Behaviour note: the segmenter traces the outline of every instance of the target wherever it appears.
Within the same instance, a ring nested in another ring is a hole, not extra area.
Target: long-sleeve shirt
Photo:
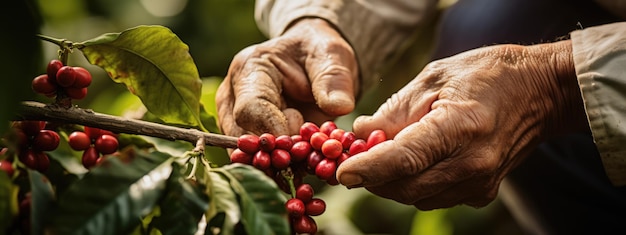
[[[362,82],[362,89],[366,89],[373,85],[378,78],[377,72],[384,66],[386,61],[399,50],[403,50],[403,45],[409,40],[415,28],[427,22],[436,9],[438,0],[352,0],[348,1],[336,0],[257,0],[256,5],[255,18],[261,31],[271,38],[281,35],[292,21],[305,17],[315,17],[325,19],[336,27],[354,49],[359,65]],[[615,186],[626,186],[626,22],[621,22],[583,29],[571,33],[575,67],[591,131],[602,160],[607,176]],[[597,0],[596,2],[611,12],[626,19],[626,0]]]

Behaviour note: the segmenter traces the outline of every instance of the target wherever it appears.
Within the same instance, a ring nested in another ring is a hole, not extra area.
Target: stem
[[[205,145],[205,138],[202,136],[197,140],[196,145],[192,152],[194,153],[194,162],[192,166],[192,168],[189,174],[186,178],[191,179],[195,177],[196,172],[198,164],[201,164],[199,160],[200,157],[201,159],[204,155]]]
[[[57,105],[46,105],[42,103],[30,101],[21,102],[20,109],[15,120],[32,120],[51,121],[76,124],[103,129],[118,133],[134,134],[155,137],[172,141],[177,140],[183,140],[192,143],[196,143],[200,138],[204,138],[205,144],[225,148],[237,148],[237,137],[223,135],[212,133],[204,132],[194,129],[189,129],[139,120],[130,119],[104,114],[94,112],[93,110],[83,109],[76,107],[65,108]]]
[[[293,181],[294,177],[294,175],[291,169],[291,167],[289,167],[285,170],[280,172],[282,173],[281,174],[287,181],[289,185],[292,198],[295,198],[296,196],[296,191],[295,186]]]

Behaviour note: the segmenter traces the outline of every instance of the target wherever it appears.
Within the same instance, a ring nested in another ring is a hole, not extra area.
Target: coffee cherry
[[[335,139],[329,139],[323,143],[321,150],[325,157],[329,158],[330,159],[335,159],[339,157],[343,151],[343,149],[342,145],[340,141]]]
[[[82,67],[74,67],[74,69],[76,73],[76,79],[72,87],[77,88],[84,88],[88,87],[91,83],[92,81],[92,77],[89,71]]]
[[[321,132],[316,132],[312,134],[309,141],[312,148],[318,150],[320,150],[322,147],[323,143],[329,139],[328,135]]]
[[[54,59],[49,62],[46,69],[46,73],[48,76],[51,82],[56,83],[56,74],[57,74],[59,69],[64,66],[60,60]]]
[[[12,177],[14,174],[14,169],[12,163],[6,160],[0,160],[0,171],[4,171],[9,177]]]
[[[331,159],[325,158],[317,165],[315,169],[315,173],[319,178],[323,180],[327,180],[334,176],[336,171],[337,167],[336,161],[335,161]]]
[[[49,168],[50,162],[49,157],[46,153],[40,152],[35,152],[36,162],[36,164],[35,169],[38,171],[43,173],[44,172]]]
[[[237,145],[238,148],[245,152],[249,154],[254,154],[260,150],[259,137],[255,135],[251,134],[244,134],[238,138]]]
[[[292,147],[294,143],[293,139],[289,136],[287,135],[281,135],[277,137],[276,136],[275,144],[275,148],[280,149],[289,150],[287,151],[291,150]]]
[[[291,157],[292,157],[292,161],[296,162],[301,161],[306,159],[306,158],[312,150],[312,148],[309,142],[305,141],[301,141],[294,143],[290,151]]]
[[[310,184],[301,184],[296,190],[296,198],[297,198],[301,200],[305,203],[307,203],[313,199],[314,191],[314,190]]]
[[[119,145],[117,138],[113,136],[106,134],[104,134],[95,140],[94,145],[97,151],[103,154],[109,154],[113,153],[118,150],[117,149]]]
[[[315,170],[318,164],[325,158],[321,152],[319,151],[311,151],[307,158],[307,169],[310,169],[311,174],[315,174]]]
[[[297,198],[290,198],[286,203],[286,209],[289,216],[293,218],[297,218],[301,217],[305,214],[306,208],[305,210],[305,205],[303,201]]]
[[[308,141],[314,133],[319,132],[320,129],[319,128],[315,123],[309,122],[305,122],[300,128],[299,133],[303,140]]]
[[[85,168],[89,169],[96,165],[97,160],[100,158],[100,153],[94,148],[96,147],[89,147],[88,149],[83,152],[82,159],[82,164]]]
[[[273,149],[274,151],[276,138],[273,134],[268,133],[264,133],[259,136],[259,145],[260,149],[267,152],[271,152]]]
[[[353,132],[345,132],[339,139],[342,145],[343,149],[344,149],[348,150],[353,142],[357,139],[355,133]]]
[[[328,136],[330,136],[331,132],[336,129],[338,128],[336,124],[332,121],[326,121],[320,125],[319,129],[320,129],[319,131],[327,135]]]
[[[57,91],[57,87],[56,84],[52,83],[49,78],[47,74],[43,74],[34,78],[31,84],[33,91],[37,93],[45,95],[49,95],[53,94]]]
[[[259,151],[253,156],[252,165],[256,168],[261,170],[265,170],[270,168],[271,164],[271,159],[270,154],[264,151]]]
[[[381,130],[373,130],[368,137],[366,142],[367,144],[367,149],[369,149],[374,146],[382,142],[387,140],[385,132]]]
[[[293,135],[291,136],[293,143],[295,143],[301,141],[303,141],[303,139],[301,135]]]
[[[56,81],[59,86],[64,87],[68,87],[72,86],[75,82],[76,80],[77,74],[74,68],[75,67],[67,66],[62,66],[58,71],[56,75]]]
[[[30,149],[26,149],[28,150],[21,151],[18,156],[18,159],[27,167],[32,169],[36,169],[37,167],[37,159],[38,157],[36,156],[38,151],[37,151]]]
[[[79,151],[83,151],[89,148],[91,144],[91,140],[87,134],[83,132],[78,131],[74,131],[76,132],[71,133],[68,138],[68,142],[70,146],[73,150]]]
[[[362,139],[356,139],[351,145],[348,151],[348,154],[352,156],[357,154],[368,150],[366,141]]]
[[[317,225],[314,219],[309,216],[305,215],[305,216],[300,217],[293,220],[293,228],[295,233],[302,234],[313,234],[317,233]]]
[[[101,129],[87,126],[84,126],[84,133],[86,133],[89,137],[90,139],[94,141],[102,135],[101,131],[102,131]]]
[[[313,199],[305,204],[305,213],[308,215],[312,216],[316,216],[320,215],[325,211],[326,207],[326,206],[325,202],[321,199],[317,198],[313,198]]]
[[[34,138],[32,142],[32,146],[35,150],[44,151],[50,151],[54,150],[58,147],[60,140],[60,136],[55,131],[47,130],[41,130]]]
[[[334,130],[330,133],[329,138],[334,139],[341,140],[342,137],[346,131],[342,129],[336,129]]]
[[[79,88],[69,87],[65,89],[65,91],[68,97],[72,98],[70,99],[80,100],[85,98],[87,94],[88,90],[86,87],[82,88]]]
[[[24,121],[20,121],[19,124],[20,129],[28,136],[33,136],[37,135],[45,126],[47,124],[43,121],[38,121],[26,120]]]
[[[349,154],[344,152],[345,153],[343,153],[336,159],[338,167],[340,165],[346,160],[352,156],[350,155]]]
[[[287,150],[281,149],[274,149],[271,153],[271,163],[275,168],[280,170],[285,169],[289,166],[291,162],[291,158],[290,154]]]
[[[241,149],[237,148],[231,153],[230,158],[231,162],[234,163],[239,163],[249,165],[253,164],[252,163],[253,155],[247,153],[242,151]]]

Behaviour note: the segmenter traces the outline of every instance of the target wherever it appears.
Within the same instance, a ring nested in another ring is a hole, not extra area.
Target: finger
[[[302,115],[298,110],[291,108],[287,108],[282,111],[286,118],[288,125],[287,123],[288,129],[288,134],[290,135],[294,135],[299,133],[299,130],[303,123],[304,123],[304,119]]]
[[[457,205],[464,204],[475,207],[483,207],[487,205],[496,198],[498,189],[498,183],[491,183],[494,181],[488,176],[484,176],[479,178],[470,178],[447,189],[441,192],[417,201],[412,205],[421,210],[429,210],[452,207]]]
[[[234,97],[231,85],[230,78],[226,77],[219,86],[216,95],[216,104],[219,118],[217,119],[221,130],[224,134],[232,136],[239,136],[243,135],[245,131],[241,127],[237,126],[232,112],[234,104]]]

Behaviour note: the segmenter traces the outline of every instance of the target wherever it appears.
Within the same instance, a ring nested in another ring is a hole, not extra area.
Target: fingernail
[[[341,175],[339,181],[344,185],[349,188],[359,187],[363,182],[363,180],[361,176],[357,174],[347,173],[345,173]]]

